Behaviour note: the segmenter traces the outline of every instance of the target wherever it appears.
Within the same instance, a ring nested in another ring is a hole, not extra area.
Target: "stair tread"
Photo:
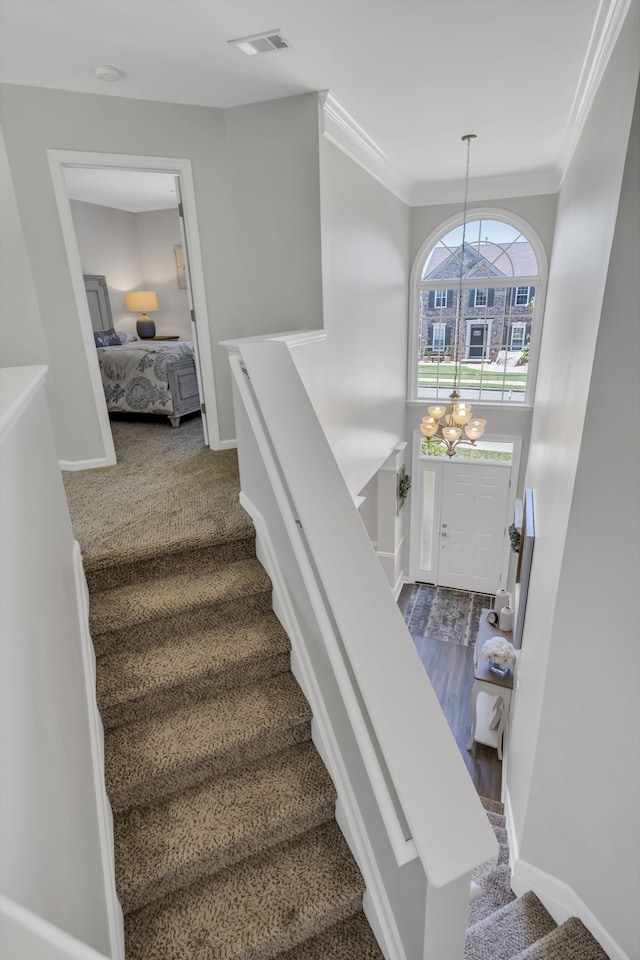
[[[125,914],[175,890],[314,827],[334,816],[335,788],[313,744],[307,742],[250,766],[215,779],[162,803],[130,810],[115,820],[116,873],[118,893]]]
[[[486,811],[497,812],[495,813],[504,814],[504,804],[500,801],[493,800],[482,796],[478,797]]]
[[[328,823],[267,853],[245,861],[126,916],[127,960],[183,960],[189,956],[204,960],[255,960],[288,950],[358,912],[361,907],[364,885],[356,865],[335,823]]]
[[[361,912],[332,927],[324,933],[310,940],[306,940],[299,946],[278,956],[278,960],[384,960],[383,955],[364,914]]]
[[[97,672],[98,701],[101,709],[130,700],[160,689],[171,688],[202,675],[224,671],[258,657],[267,657],[290,649],[289,640],[276,617],[271,612],[239,622],[209,613],[207,625],[191,632],[177,644],[173,636],[164,639],[164,643],[105,655],[100,660]]]
[[[572,917],[531,946],[518,953],[512,960],[608,960],[607,954],[580,920],[576,917]]]
[[[243,762],[243,746],[265,735],[303,724],[311,719],[310,707],[290,672],[267,678],[251,685],[220,694],[209,700],[192,704],[162,716],[117,727],[105,732],[105,778],[112,805],[147,802],[143,788],[144,784],[160,785],[173,777],[181,777],[189,767],[204,763],[211,764],[215,757],[238,753],[236,766]],[[193,785],[185,781],[184,788]]]
[[[506,829],[506,818],[504,814],[500,814],[492,811],[486,811],[487,816],[494,829],[497,828]]]
[[[465,960],[511,960],[515,955],[540,939],[556,927],[554,920],[534,893],[528,892],[521,897],[493,912],[487,917],[473,924],[467,931],[465,950]]]
[[[217,569],[214,577],[209,570],[172,575],[144,582],[138,582],[94,592],[91,597],[89,619],[91,633],[111,632],[128,626],[162,618],[234,599],[240,599],[248,594],[263,592],[271,589],[271,582],[266,572],[256,558],[235,560]]]
[[[468,927],[484,919],[496,910],[513,901],[515,897],[511,889],[511,872],[508,864],[503,864],[488,870],[484,875],[473,879],[483,888],[483,894],[469,905],[468,916]]]

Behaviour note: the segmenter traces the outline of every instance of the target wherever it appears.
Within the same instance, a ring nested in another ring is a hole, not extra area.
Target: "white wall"
[[[183,339],[192,339],[187,290],[178,288],[174,246],[181,244],[180,228],[177,208],[144,212],[135,215],[137,233],[139,244],[144,282],[144,289],[156,290],[160,310],[153,316],[158,334],[178,334]]]
[[[404,412],[406,392],[407,299],[409,208],[325,138],[320,140],[320,161],[322,228],[322,275],[326,340],[294,350],[294,358],[352,494],[358,494],[404,436]]]
[[[118,330],[135,333],[135,321],[126,308],[124,292],[144,288],[144,276],[136,225],[136,214],[113,208],[71,199],[70,204],[83,273],[87,274],[102,275],[106,277],[114,325]]]
[[[637,930],[637,815],[629,798],[637,795],[637,614],[637,541],[628,540],[637,512],[637,432],[617,407],[615,392],[624,389],[623,407],[637,417],[638,309],[637,162],[630,157],[617,227],[618,203],[638,73],[638,7],[634,4],[612,55],[560,192],[527,477],[535,496],[536,541],[509,745],[508,788],[520,858],[568,883],[631,958],[640,954]],[[610,670],[607,650],[613,646],[616,659]]]
[[[0,892],[103,954],[112,956],[108,917],[109,893],[101,851],[99,805],[105,798],[96,794],[103,770],[95,768],[89,730],[97,720],[95,697],[89,702],[78,604],[74,540],[42,383],[45,369],[20,367],[0,370],[0,525],[2,532],[0,559],[0,714]]]
[[[115,328],[135,334],[136,314],[131,314],[126,308],[125,293],[132,290],[143,289],[156,290],[160,310],[153,316],[158,334],[177,334],[183,339],[191,339],[187,290],[178,288],[174,252],[174,246],[181,243],[180,230],[177,209],[172,209],[135,213],[101,205],[71,200],[71,210],[84,274],[106,275],[113,318]]]

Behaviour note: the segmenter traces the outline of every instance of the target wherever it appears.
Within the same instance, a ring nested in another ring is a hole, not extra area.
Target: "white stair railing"
[[[314,712],[321,750],[335,779],[348,836],[372,896],[368,915],[390,960],[462,959],[471,870],[497,853],[497,844],[456,745],[294,363],[287,335],[229,342],[243,501],[256,522],[258,541],[282,605],[288,608],[294,654],[305,661]]]

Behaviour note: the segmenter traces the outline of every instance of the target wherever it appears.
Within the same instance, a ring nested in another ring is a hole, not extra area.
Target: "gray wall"
[[[623,386],[623,406],[638,417],[638,174],[637,139],[633,139],[621,199],[620,192],[638,75],[638,8],[635,4],[614,50],[561,189],[550,274],[527,481],[534,491],[537,535],[510,737],[507,782],[521,859],[569,884],[630,957],[640,955],[637,921],[638,897],[638,711],[637,582],[640,574],[637,549],[638,433],[616,406],[615,391]]]
[[[181,243],[180,226],[177,208],[138,213],[134,216],[141,257],[144,289],[151,289],[157,292],[160,311],[153,315],[158,334],[178,334],[183,339],[192,339],[187,290],[178,287],[174,248]]]
[[[232,439],[235,433],[227,356],[217,343],[232,336],[320,325],[319,186],[316,166],[307,161],[317,144],[317,97],[310,95],[226,111],[200,107],[67,92],[26,86],[2,85],[2,127],[53,374],[51,388],[52,412],[59,457],[68,461],[99,459],[103,453],[72,287],[46,152],[47,148],[190,159],[193,172],[213,358],[221,440]],[[266,313],[257,309],[256,299],[240,293],[243,282],[258,296],[261,290],[269,293]],[[245,173],[258,181],[248,185],[235,169],[245,162]],[[282,245],[288,256],[273,256],[269,248]],[[270,200],[275,196],[285,213],[278,214]],[[252,206],[246,205],[245,188],[252,190]],[[305,306],[305,294],[315,306],[310,315]],[[273,139],[264,141],[270,129]],[[284,164],[285,155],[295,158]],[[276,219],[267,219],[269,209]]]

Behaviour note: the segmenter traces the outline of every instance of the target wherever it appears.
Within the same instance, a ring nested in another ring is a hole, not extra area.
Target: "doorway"
[[[179,217],[181,254],[185,257],[185,276],[188,299],[187,325],[194,350],[198,390],[202,403],[204,442],[213,449],[220,449],[220,443],[211,346],[195,206],[195,197],[190,161],[183,159],[132,156],[49,150],[49,160],[77,309],[81,335],[85,350],[90,378],[99,421],[105,455],[103,460],[92,461],[90,466],[106,466],[117,462],[95,346],[83,277],[83,269],[74,226],[70,197],[65,179],[65,171],[72,169],[103,173],[106,178],[119,174],[161,176],[172,183],[176,212]]]
[[[505,538],[509,506],[512,466],[510,461],[475,460],[459,457],[447,458],[419,455],[414,466],[414,491],[412,499],[410,556],[410,579],[452,588],[489,594],[494,594],[505,577]]]
[[[468,359],[484,359],[486,356],[486,341],[487,325],[484,323],[470,324],[468,347]]]

